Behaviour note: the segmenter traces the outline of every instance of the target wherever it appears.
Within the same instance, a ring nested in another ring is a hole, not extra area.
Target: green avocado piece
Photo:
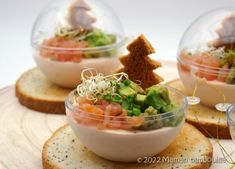
[[[128,86],[123,85],[119,87],[121,88],[118,89],[118,93],[122,96],[126,96],[135,95],[137,94],[137,91],[133,90],[132,88]]]
[[[132,113],[132,115],[137,116],[139,116],[141,114],[141,110],[137,108],[133,108]]]
[[[163,107],[162,107],[160,111],[163,113],[168,112],[176,108],[177,106],[176,105],[171,103],[172,104],[167,105]]]
[[[146,97],[146,95],[138,94],[137,94],[135,98],[135,101],[137,104],[144,105]]]
[[[161,110],[161,108],[167,105],[168,105],[166,101],[161,97],[159,93],[156,92],[156,90],[149,90],[146,97],[145,103],[150,106],[151,106],[156,109],[159,110]]]
[[[222,60],[222,65],[223,65],[227,64],[231,67],[235,66],[235,53],[234,49],[232,50],[227,51],[227,53],[226,53],[224,58]]]
[[[127,110],[132,110],[133,108],[133,106],[134,96],[133,96],[129,95],[131,96],[126,96],[124,97],[121,105],[122,107],[123,108]]]
[[[158,114],[158,110],[155,109],[151,106],[150,106],[146,109],[145,109],[144,113],[148,115],[154,115]]]
[[[131,110],[127,110],[128,116],[140,116],[141,114],[141,110],[139,108],[135,108],[135,107]]]
[[[234,84],[235,84],[235,67],[232,67],[230,70],[230,71],[226,79],[227,83]]]
[[[160,95],[161,98],[168,104],[172,103],[171,102],[169,95],[168,89],[166,87],[162,86],[158,86],[154,85],[156,86],[152,86],[146,90],[147,92],[147,93],[153,90],[159,95]]]
[[[142,87],[132,81],[131,80],[129,86],[134,90],[141,94],[144,94],[145,92],[142,88]]]
[[[89,47],[92,47],[103,46],[115,43],[116,39],[116,36],[115,35],[107,34],[101,31],[97,30],[93,31],[87,34],[85,38],[84,36],[84,40],[86,40],[88,44]]]

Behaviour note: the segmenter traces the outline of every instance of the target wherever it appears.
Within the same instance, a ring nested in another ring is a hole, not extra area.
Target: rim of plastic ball
[[[181,105],[177,108],[167,112],[163,114],[160,114],[148,116],[143,116],[143,118],[147,119],[152,120],[152,118],[155,118],[159,120],[170,118],[179,114],[177,113],[176,113],[172,115],[172,112],[179,112],[183,111],[185,115],[186,114],[185,110],[186,111],[188,107],[188,102],[186,97],[181,92],[174,88],[170,87],[166,85],[162,85],[162,84],[158,86],[162,86],[166,87],[179,96],[182,97],[182,102],[180,103]],[[65,100],[65,107],[70,111],[74,113],[77,113],[86,112],[78,108],[71,103],[71,99],[74,95],[75,90],[71,91],[68,95]],[[104,117],[104,115],[94,115],[93,113],[95,119],[96,118]],[[117,116],[105,116],[111,118]]]
[[[96,47],[80,48],[67,48],[57,47],[53,47],[45,45],[40,44],[36,42],[31,39],[31,46],[37,49],[44,49],[56,51],[67,51],[71,52],[72,51],[85,52],[87,53],[92,52],[96,53],[105,51],[109,51],[115,49],[117,49],[125,45],[128,39],[127,37],[124,37],[119,36],[119,38],[121,37],[121,40],[120,38],[119,42],[108,45]]]
[[[211,66],[207,66],[200,64],[188,61],[183,61],[183,59],[181,59],[180,55],[178,58],[177,56],[178,63],[186,65],[191,67],[190,68],[193,70],[198,70],[207,72],[205,73],[209,75],[214,75],[218,74],[219,71],[221,76],[222,75],[226,76],[227,74],[231,69],[227,68],[216,68]]]
[[[235,120],[234,118],[233,120],[231,116],[233,112],[234,114],[235,110],[235,104],[231,104],[227,110],[226,112],[227,116],[227,120],[230,121],[228,122],[233,124],[233,126],[235,126]]]

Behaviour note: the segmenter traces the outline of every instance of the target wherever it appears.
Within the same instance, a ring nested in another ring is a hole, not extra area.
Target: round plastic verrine
[[[229,127],[230,133],[231,136],[234,141],[235,141],[235,104],[232,104],[227,110],[226,115],[227,113],[227,123]]]
[[[73,118],[77,116],[82,114],[84,115],[89,114],[89,116],[84,116],[84,122],[86,119],[93,120],[97,123],[94,124],[97,125],[102,124],[108,122],[103,119],[116,119],[116,120],[109,121],[115,124],[116,123],[120,123],[127,128],[132,129],[130,125],[126,120],[126,119],[130,118],[130,120],[133,116],[122,117],[112,116],[108,116],[92,114],[91,112],[86,112],[80,109],[78,104],[74,106],[73,102],[74,100],[73,98],[75,90],[74,89],[67,97],[65,101],[66,111],[68,118]],[[177,105],[177,108],[165,113],[161,114],[154,115],[148,116],[142,116],[144,122],[146,122],[146,123],[155,121],[156,122],[164,120],[171,120],[175,117],[178,116],[182,116],[182,120],[185,120],[185,115],[188,104],[187,100],[183,94],[179,91],[171,87],[164,85],[160,85],[167,88],[171,99],[173,103]],[[72,119],[75,123],[77,121],[73,119]],[[168,127],[166,126],[161,126],[164,127]]]
[[[201,63],[200,57],[194,59],[193,57],[200,55],[200,51],[204,51],[214,47],[217,48],[222,47],[232,41],[235,46],[235,34],[233,33],[235,30],[235,8],[220,8],[205,13],[200,16],[191,23],[183,35],[179,44],[177,57],[178,63],[178,69],[180,77],[189,95],[189,97],[192,96],[200,98],[201,102],[204,104],[217,109],[218,105],[227,104],[225,105],[231,104],[235,97],[231,95],[231,91],[235,89],[235,85],[231,84],[226,81],[230,68],[226,67],[215,68],[212,63],[207,65]],[[193,53],[198,50],[199,54],[194,56]],[[190,53],[193,55],[188,59]],[[219,110],[223,110],[220,107]]]

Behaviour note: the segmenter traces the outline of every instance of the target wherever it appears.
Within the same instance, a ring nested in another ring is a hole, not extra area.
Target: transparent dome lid
[[[185,32],[181,40],[179,47],[179,53],[183,50],[189,49],[193,50],[194,49],[205,49],[209,47],[213,47],[217,48],[220,47],[224,47],[227,49],[235,48],[235,9],[231,8],[223,8],[221,9],[217,9],[206,13],[197,18],[188,28]]]
[[[56,35],[65,36],[73,36],[79,33],[79,31],[82,32],[94,30],[98,30],[106,33],[107,34],[111,34],[117,36],[114,44],[105,45],[106,47],[114,45],[121,44],[125,41],[125,37],[123,28],[118,18],[111,8],[110,8],[100,0],[55,0],[48,4],[48,5],[39,15],[33,27],[31,38],[31,43],[33,47],[41,47],[43,41],[52,37]],[[99,45],[99,47],[103,45]]]

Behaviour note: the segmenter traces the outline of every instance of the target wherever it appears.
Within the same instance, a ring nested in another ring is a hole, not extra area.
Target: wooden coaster
[[[213,149],[211,144],[209,140],[200,132],[196,128],[191,125],[186,123],[173,143],[165,150],[157,156],[155,162],[144,162],[144,161],[137,163],[123,163],[106,160],[94,154],[85,147],[81,143],[74,134],[71,128],[67,125],[58,129],[44,145],[42,155],[42,161],[44,169],[75,169],[73,168],[82,169],[135,169],[139,168],[144,169],[173,169],[208,169],[211,164]]]
[[[213,108],[208,107],[202,104],[197,104],[199,105],[189,106],[189,107],[186,121],[192,124],[197,128],[205,135],[209,137],[213,136],[211,137],[217,138],[217,134],[220,139],[229,139],[231,138],[228,126],[227,125],[226,117],[226,113],[220,112]],[[178,79],[167,83],[167,85],[168,85],[177,89],[184,93],[186,96],[187,94],[186,90],[184,87],[182,82]]]
[[[15,91],[19,101],[21,104],[31,109],[38,111],[47,113],[60,114],[65,114],[65,106],[64,102],[66,97],[71,90],[72,89],[68,89],[62,88],[54,84],[47,79],[41,72],[38,68],[34,68],[24,73],[17,81],[15,86],[16,90]]]

